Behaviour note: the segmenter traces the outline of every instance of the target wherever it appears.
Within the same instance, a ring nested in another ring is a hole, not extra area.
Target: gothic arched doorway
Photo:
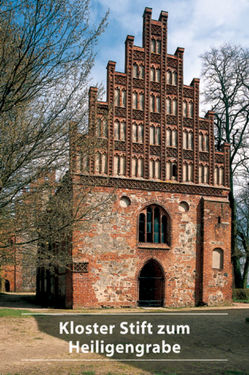
[[[164,274],[162,268],[156,260],[152,259],[145,264],[141,270],[138,280],[139,280],[139,306],[149,306],[160,307],[164,305]]]

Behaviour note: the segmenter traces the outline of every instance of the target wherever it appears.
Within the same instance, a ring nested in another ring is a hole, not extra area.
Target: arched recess
[[[212,268],[214,269],[221,270],[223,269],[224,257],[224,253],[222,249],[220,248],[216,248],[213,250],[212,257]]]
[[[139,300],[138,302],[139,306],[150,306],[159,307],[164,306],[164,297],[165,281],[164,272],[160,264],[154,259],[150,259],[142,268],[139,275],[138,279],[139,287]]]

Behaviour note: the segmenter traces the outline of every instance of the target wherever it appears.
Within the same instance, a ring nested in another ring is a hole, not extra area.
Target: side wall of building
[[[203,301],[209,305],[213,305],[223,303],[227,301],[231,301],[232,281],[232,273],[231,254],[230,250],[231,246],[231,216],[229,204],[224,202],[220,202],[214,199],[207,198],[203,200]]]
[[[8,292],[35,292],[36,276],[36,267],[32,264],[30,264],[28,256],[23,253],[18,247],[14,249],[14,264],[3,267],[2,271],[0,275],[2,279],[2,290]]]

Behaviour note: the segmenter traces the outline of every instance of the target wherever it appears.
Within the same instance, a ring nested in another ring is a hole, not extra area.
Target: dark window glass
[[[147,210],[147,242],[152,242],[152,209],[149,207]]]
[[[176,164],[173,164],[172,169],[172,176],[177,177],[177,168]]]
[[[139,216],[139,242],[145,242],[145,214],[141,213]]]
[[[162,243],[166,243],[166,239],[167,227],[167,219],[165,215],[163,215],[162,218],[162,222],[161,235],[162,233],[161,237]]]
[[[156,207],[154,211],[154,243],[160,243],[160,211],[158,207]]]

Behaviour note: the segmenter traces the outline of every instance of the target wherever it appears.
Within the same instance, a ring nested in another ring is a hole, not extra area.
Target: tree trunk
[[[241,267],[239,259],[240,259],[239,253],[237,245],[237,230],[236,205],[233,192],[233,182],[232,177],[230,182],[231,184],[231,190],[229,196],[231,211],[231,249],[232,261],[234,273],[234,284],[235,288],[242,288],[243,286],[243,280],[241,272]]]
[[[249,256],[247,253],[245,265],[244,267],[243,278],[243,287],[244,289],[247,288],[248,279],[249,267]]]

